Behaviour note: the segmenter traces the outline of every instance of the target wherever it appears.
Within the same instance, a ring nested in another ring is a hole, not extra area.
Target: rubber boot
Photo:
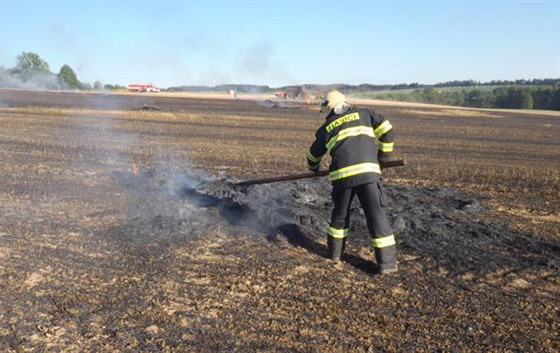
[[[390,274],[398,272],[398,266],[396,258],[396,246],[385,247],[380,249],[378,248],[374,248],[377,262],[378,266],[378,270],[377,273],[385,275],[386,274]]]
[[[336,238],[329,236],[327,236],[327,243],[330,253],[330,259],[336,262],[340,262],[345,249],[346,242],[346,238]]]

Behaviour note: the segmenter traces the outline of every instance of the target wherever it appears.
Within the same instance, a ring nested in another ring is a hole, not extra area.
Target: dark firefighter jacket
[[[393,149],[393,141],[394,135],[391,123],[382,116],[368,109],[352,107],[342,114],[331,113],[326,119],[325,123],[318,129],[315,135],[316,139],[311,146],[307,156],[308,168],[313,171],[317,171],[321,160],[325,153],[329,152],[331,159],[329,175],[334,187],[348,188],[377,181],[381,172],[378,160],[384,160],[389,158]]]

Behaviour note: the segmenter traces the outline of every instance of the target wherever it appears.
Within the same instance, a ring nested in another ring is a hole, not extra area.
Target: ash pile
[[[206,175],[202,172],[181,172],[160,169],[138,176],[118,176],[119,181],[127,190],[129,197],[137,200],[130,203],[129,221],[124,227],[131,241],[169,242],[175,239],[183,240],[207,235],[211,230],[220,229],[230,234],[241,234],[258,237],[265,237],[272,242],[288,242],[295,246],[301,246],[318,255],[327,257],[326,232],[332,207],[330,181],[326,177],[288,182],[254,185],[241,189],[233,187],[231,179]],[[558,270],[560,266],[560,250],[558,246],[537,239],[512,229],[506,224],[484,222],[477,217],[484,209],[480,201],[464,192],[442,187],[417,187],[386,185],[388,201],[387,213],[393,227],[399,250],[421,257],[429,257],[439,266],[447,268],[451,273],[473,272],[482,275],[503,268],[549,267]],[[366,258],[358,254],[370,244],[367,228],[359,203],[356,199],[352,206],[351,224],[345,261],[354,262],[357,268],[374,257]]]

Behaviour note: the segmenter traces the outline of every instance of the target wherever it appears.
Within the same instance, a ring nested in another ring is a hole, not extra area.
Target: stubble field
[[[395,158],[405,158],[407,167],[383,171],[390,202],[387,211],[396,233],[401,271],[393,276],[377,276],[359,205],[354,206],[349,248],[343,263],[335,265],[326,258],[325,231],[330,212],[329,182],[323,178],[251,187],[246,190],[233,190],[224,182],[305,172],[305,154],[321,121],[314,105],[249,97],[231,98],[43,92],[1,89],[0,99],[0,350],[19,352],[160,352],[431,352],[435,351],[550,352],[559,351],[560,279],[560,168],[560,114],[465,109],[360,101],[389,118],[396,130]]]

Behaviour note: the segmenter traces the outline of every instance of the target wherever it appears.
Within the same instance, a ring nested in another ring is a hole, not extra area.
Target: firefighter
[[[357,196],[366,218],[368,228],[378,267],[377,272],[381,274],[390,274],[398,271],[395,238],[384,209],[386,201],[382,183],[379,161],[389,160],[392,152],[394,135],[391,123],[382,116],[368,109],[356,107],[349,104],[341,92],[334,90],[328,93],[326,99],[321,106],[321,112],[326,115],[325,123],[316,131],[315,138],[307,154],[308,169],[318,172],[322,157],[328,152],[331,157],[329,172],[332,185],[332,198],[334,204],[327,233],[327,242],[331,259],[339,263],[344,252],[350,224],[350,209],[353,198]]]

